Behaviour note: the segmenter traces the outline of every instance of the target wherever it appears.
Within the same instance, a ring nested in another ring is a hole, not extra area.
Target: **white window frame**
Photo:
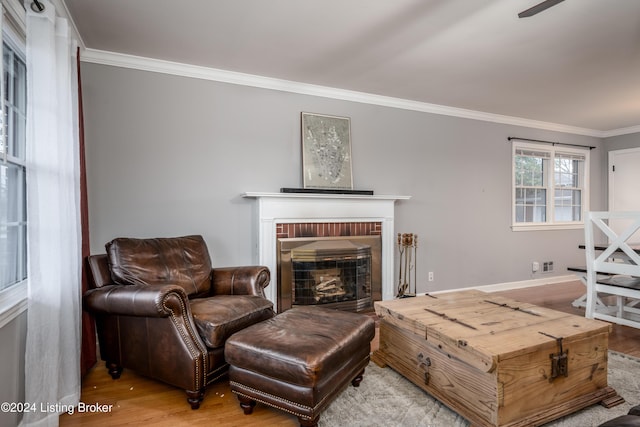
[[[4,20],[2,27],[2,41],[7,43],[20,56],[22,60],[26,62],[25,54],[26,50],[24,20],[24,10],[20,4],[14,0],[2,0]],[[0,292],[0,328],[6,325],[27,309],[27,280],[23,280],[1,291]],[[4,84],[3,80],[0,84]]]
[[[511,159],[512,167],[511,187],[512,193],[512,203],[511,201],[512,214],[511,227],[513,231],[526,231],[543,230],[566,229],[584,229],[585,218],[589,205],[590,184],[589,180],[590,160],[590,152],[589,147],[581,148],[577,148],[569,146],[515,141],[512,144],[512,155]],[[516,154],[518,149],[522,149],[540,152],[544,152],[549,154],[549,159],[550,171],[547,171],[543,185],[546,190],[546,221],[542,222],[516,222]],[[581,192],[581,213],[579,221],[575,221],[555,222],[555,204],[554,200],[555,186],[555,163],[556,153],[571,154],[584,156],[584,162]]]

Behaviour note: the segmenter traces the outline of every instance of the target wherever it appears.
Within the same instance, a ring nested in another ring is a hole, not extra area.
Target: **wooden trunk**
[[[380,346],[372,359],[381,366],[388,365],[477,426],[533,426],[540,425],[606,399],[615,399],[617,395],[607,384],[608,335],[612,327],[607,323],[560,312],[478,291],[472,290],[376,302],[375,309],[380,318]]]

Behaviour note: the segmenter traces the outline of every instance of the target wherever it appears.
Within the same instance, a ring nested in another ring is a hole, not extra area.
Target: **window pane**
[[[581,221],[582,194],[582,190],[562,189],[557,189],[554,194],[555,212],[555,220],[563,222],[570,221]]]
[[[527,189],[525,192],[525,204],[530,205],[534,205],[536,204],[537,196],[536,197],[537,190],[535,189]]]
[[[522,188],[516,188],[515,193],[516,191],[516,205],[522,205],[524,201],[524,191],[526,191]]]
[[[22,167],[8,163],[0,165],[0,290],[5,288],[26,278],[26,215],[24,191],[25,185],[25,175]]]
[[[3,58],[4,70],[2,86],[5,91],[4,99],[5,103],[6,144],[7,156],[6,161],[0,162],[0,290],[20,282],[26,278],[27,268],[27,257],[26,236],[27,232],[26,213],[26,175],[24,163],[26,151],[25,140],[26,118],[26,68],[24,63],[8,44],[3,43]]]
[[[582,221],[582,207],[581,205],[579,206],[574,206],[573,211],[573,215],[572,217],[574,221]]]
[[[555,183],[554,202],[555,206],[554,215],[554,220],[558,222],[566,222],[581,221],[582,217],[582,190],[584,179],[584,167],[585,157],[579,154],[563,153],[556,153],[554,164],[554,175]]]
[[[5,101],[8,101],[9,97],[9,85],[11,81],[10,76],[11,65],[13,54],[6,44],[3,44],[3,66],[4,74],[3,78],[4,92]]]
[[[555,164],[555,187],[578,187],[580,181],[579,179],[580,167],[581,161],[569,159],[564,159],[556,159]]]
[[[23,168],[19,166],[8,163],[6,164],[0,164],[0,218],[4,223],[11,222],[15,222],[24,220],[24,187],[25,185]]]
[[[17,111],[22,114],[26,114],[26,67],[24,63],[20,60],[16,60],[14,64],[14,76],[13,99],[13,103]]]
[[[25,147],[26,111],[26,67],[23,61],[15,55],[7,43],[3,44],[4,52],[3,56],[4,62],[4,77],[6,120],[7,127],[6,131],[7,135],[7,144],[9,148],[9,155],[24,161],[26,152]]]
[[[26,148],[24,142],[26,138],[26,123],[25,116],[20,115],[17,111],[14,111],[12,115],[12,119],[9,125],[11,131],[8,133],[13,143],[13,151],[12,155],[21,160],[26,160]]]
[[[26,245],[23,243],[26,235],[26,225],[17,225],[13,226],[0,226],[0,291],[18,283],[26,278]]]
[[[523,186],[544,186],[544,163],[543,159],[539,157],[517,156],[515,160],[516,170],[515,169],[516,185]]]
[[[519,223],[526,222],[545,222],[547,209],[546,202],[546,190],[539,188],[529,188],[525,189],[519,188],[516,191],[515,222]]]
[[[546,222],[547,203],[546,199],[547,191],[547,171],[549,167],[550,152],[542,150],[537,150],[517,149],[514,158],[515,194],[515,220],[517,223],[528,222]]]

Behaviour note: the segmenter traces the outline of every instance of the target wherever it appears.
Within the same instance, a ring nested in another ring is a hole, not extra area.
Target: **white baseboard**
[[[515,282],[508,282],[497,284],[475,286],[431,292],[428,293],[434,295],[441,293],[473,289],[488,292],[494,292],[526,288],[545,285],[580,280],[576,275],[571,274],[569,275],[559,276]],[[425,295],[424,293],[417,295]]]

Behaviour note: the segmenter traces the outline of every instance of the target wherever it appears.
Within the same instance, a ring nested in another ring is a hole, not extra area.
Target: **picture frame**
[[[335,116],[301,112],[301,128],[303,175],[303,185],[305,189],[320,189],[353,190],[351,146],[350,118]]]

